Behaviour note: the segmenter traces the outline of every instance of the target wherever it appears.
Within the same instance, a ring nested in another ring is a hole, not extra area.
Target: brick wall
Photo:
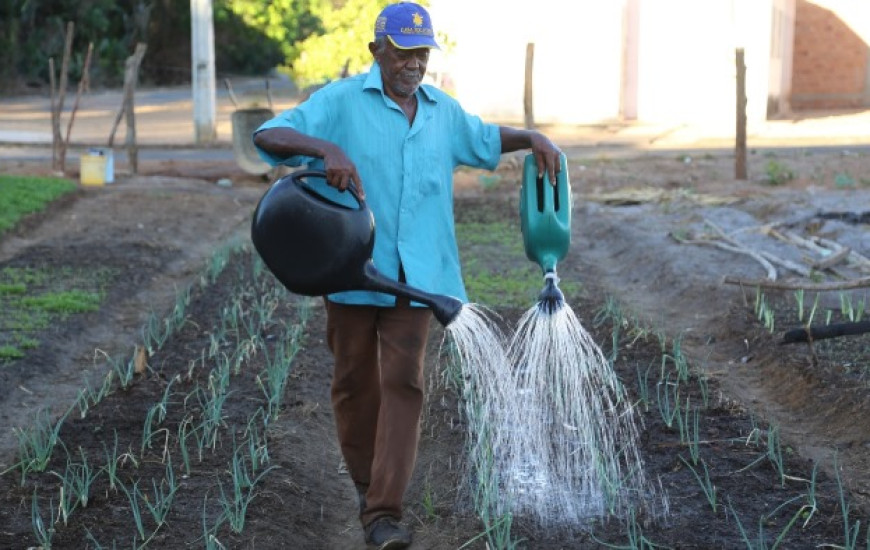
[[[866,43],[832,11],[807,0],[796,0],[791,106],[793,110],[870,108],[867,86],[870,52]]]

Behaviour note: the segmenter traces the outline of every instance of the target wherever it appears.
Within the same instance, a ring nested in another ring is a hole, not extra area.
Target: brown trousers
[[[402,517],[402,502],[415,465],[420,434],[420,422],[424,397],[423,367],[431,314],[428,308],[411,307],[407,299],[400,298],[394,308],[337,304],[327,301],[327,342],[335,361],[331,398],[341,450],[351,478],[360,491],[365,491],[366,506],[360,517],[363,526],[382,516]]]

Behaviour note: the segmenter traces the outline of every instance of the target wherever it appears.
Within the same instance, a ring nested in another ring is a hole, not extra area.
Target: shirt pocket
[[[450,182],[445,183],[443,176],[445,172],[445,165],[450,163],[448,157],[441,151],[434,147],[424,147],[419,158],[419,163],[415,163],[414,169],[420,182],[420,192],[422,196],[427,197],[441,195],[445,193],[444,186]]]

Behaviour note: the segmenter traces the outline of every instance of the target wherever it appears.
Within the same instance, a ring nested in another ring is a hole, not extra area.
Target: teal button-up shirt
[[[370,72],[334,82],[311,95],[308,100],[264,123],[257,131],[277,127],[290,127],[302,133],[338,144],[356,165],[366,193],[366,202],[375,217],[375,241],[372,261],[379,272],[397,280],[401,264],[409,285],[428,292],[452,296],[466,302],[467,296],[462,279],[453,218],[453,170],[460,165],[494,170],[501,155],[501,141],[498,127],[464,111],[457,101],[435,87],[423,84],[417,91],[418,109],[412,126],[398,105],[384,93],[380,69],[376,62]],[[368,291],[349,291],[330,295],[329,299],[339,303],[390,306],[395,304],[395,297]],[[294,166],[309,164],[311,168],[323,168],[322,159],[299,156],[279,159],[260,149],[261,156],[270,163]],[[354,202],[321,180],[313,179],[311,183],[323,183],[317,190],[328,198],[353,206]]]

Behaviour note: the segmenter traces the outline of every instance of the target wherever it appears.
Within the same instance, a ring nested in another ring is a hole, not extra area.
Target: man
[[[560,149],[539,132],[495,126],[465,112],[456,100],[432,86],[422,84],[431,48],[438,48],[428,12],[417,4],[403,2],[387,6],[375,21],[375,39],[368,47],[375,60],[370,72],[333,82],[310,96],[305,102],[261,125],[253,139],[263,158],[274,164],[307,165],[326,171],[326,184],[341,191],[354,184],[374,214],[377,230],[373,259],[378,271],[425,291],[468,299],[462,282],[453,223],[453,171],[458,165],[495,169],[501,153],[531,148],[541,173],[547,172],[552,183],[559,168]],[[404,548],[411,543],[411,534],[401,523],[403,497],[415,466],[424,396],[423,362],[432,312],[405,299],[372,292],[352,291],[327,296],[327,341],[335,360],[331,397],[341,451],[359,495],[360,517],[367,543],[378,548]],[[323,186],[324,194],[342,195]]]

